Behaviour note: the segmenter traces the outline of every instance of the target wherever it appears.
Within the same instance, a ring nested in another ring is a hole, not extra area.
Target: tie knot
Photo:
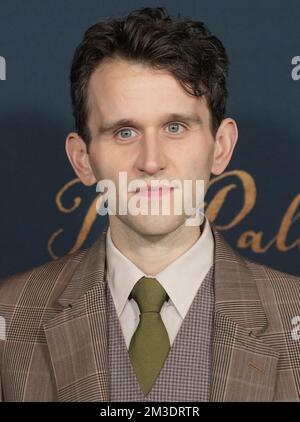
[[[155,312],[159,313],[164,302],[167,300],[168,296],[166,292],[160,283],[154,278],[146,277],[144,276],[136,283],[131,292],[131,296],[137,303],[139,307],[141,313],[150,312]]]

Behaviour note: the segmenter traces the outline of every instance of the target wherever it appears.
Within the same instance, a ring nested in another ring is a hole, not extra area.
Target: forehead
[[[154,69],[147,65],[135,62],[132,62],[121,59],[107,59],[97,67],[91,76],[88,87],[88,107],[91,113],[96,114],[100,117],[122,116],[124,111],[128,114],[133,113],[137,118],[139,113],[143,117],[168,112],[197,111],[208,115],[208,109],[204,97],[200,98],[188,94],[172,74],[166,70],[162,69]]]

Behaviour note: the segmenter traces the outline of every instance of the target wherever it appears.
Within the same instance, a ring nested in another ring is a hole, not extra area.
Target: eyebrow
[[[136,120],[132,119],[128,119],[124,118],[125,119],[120,119],[115,121],[107,122],[102,122],[98,129],[98,134],[101,135],[112,131],[121,127],[129,126],[132,127],[140,128],[140,124]],[[162,118],[162,122],[171,121],[183,121],[190,124],[196,124],[200,125],[204,123],[201,117],[195,113],[168,113]]]

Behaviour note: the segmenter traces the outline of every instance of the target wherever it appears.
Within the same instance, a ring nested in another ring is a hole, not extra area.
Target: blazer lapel
[[[98,240],[87,250],[77,257],[82,260],[77,266],[69,283],[58,301],[63,309],[59,314],[45,324],[44,328],[57,387],[59,401],[108,401],[107,343],[106,310],[106,304],[105,293],[106,289],[105,276],[105,242],[108,225],[107,224]]]
[[[267,329],[267,319],[257,290],[255,277],[249,269],[245,261],[229,245],[212,224],[215,241],[215,304],[214,329],[212,351],[212,370],[211,401],[272,401],[274,394],[276,379],[276,370],[279,354],[258,336]]]

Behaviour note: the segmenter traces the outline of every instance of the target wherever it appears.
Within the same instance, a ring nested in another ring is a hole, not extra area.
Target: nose
[[[160,172],[164,170],[167,163],[165,154],[163,148],[162,140],[158,136],[149,134],[144,136],[142,141],[140,144],[140,149],[136,165],[139,171],[152,175]]]

